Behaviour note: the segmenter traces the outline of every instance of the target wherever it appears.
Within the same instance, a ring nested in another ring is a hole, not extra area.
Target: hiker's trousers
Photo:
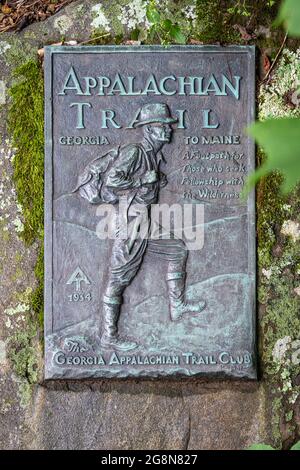
[[[141,237],[138,229],[141,221],[140,215],[130,217],[131,226],[126,238],[116,238],[113,243],[107,287],[104,301],[111,303],[122,303],[122,294],[124,290],[130,283],[137,273],[145,255],[153,257],[167,262],[167,269],[166,280],[184,277],[186,269],[186,264],[188,252],[184,241],[175,237],[173,233],[168,233],[164,230],[152,231],[152,237],[155,235],[155,238],[147,238],[147,236]],[[158,266],[157,273],[161,272]],[[146,230],[148,234],[151,232]]]

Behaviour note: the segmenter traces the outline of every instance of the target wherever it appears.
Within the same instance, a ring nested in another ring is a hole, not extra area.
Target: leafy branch
[[[182,32],[179,25],[173,22],[169,19],[163,19],[160,13],[157,8],[156,1],[154,0],[150,0],[147,6],[146,13],[147,18],[150,24],[149,37],[154,39],[156,35],[162,44],[170,44],[171,42],[175,42],[179,44],[185,44],[187,39],[185,35]]]
[[[283,174],[284,178],[282,185],[283,192],[287,193],[293,189],[300,181],[300,147],[299,143],[300,133],[300,118],[281,118],[279,119],[268,119],[263,122],[256,122],[249,127],[248,131],[251,136],[255,138],[259,145],[263,147],[268,157],[266,162],[249,177],[247,182],[246,191],[250,189],[261,177],[271,172],[279,171]],[[280,8],[275,24],[283,24],[290,36],[300,37],[300,0],[284,0]],[[296,104],[299,107],[299,98]]]
[[[261,443],[263,444],[258,443],[260,444],[254,444],[250,446],[247,450],[256,450],[254,451],[260,450],[264,451],[269,450],[276,450],[276,449],[269,445],[265,444]],[[297,442],[297,443],[292,446],[290,450],[300,450],[300,441]]]

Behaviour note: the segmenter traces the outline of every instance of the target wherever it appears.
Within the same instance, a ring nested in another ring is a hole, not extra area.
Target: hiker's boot
[[[184,315],[196,314],[201,312],[205,307],[206,303],[202,300],[196,301],[185,301],[185,272],[177,272],[175,273],[168,273],[167,278],[168,289],[169,297],[169,305],[171,320],[173,321],[177,321],[182,319]]]
[[[118,328],[117,326],[120,313],[121,305],[121,298],[115,297],[105,297],[103,307],[103,332],[100,341],[101,346],[105,348],[110,348],[121,351],[128,351],[136,348],[138,344],[132,341],[120,338],[118,334]]]

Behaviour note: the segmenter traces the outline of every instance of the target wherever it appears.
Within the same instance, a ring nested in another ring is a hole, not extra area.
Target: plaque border
[[[44,120],[45,126],[44,130],[45,144],[44,177],[44,263],[45,267],[44,280],[44,338],[53,333],[53,284],[52,280],[53,268],[53,133],[53,108],[52,104],[53,88],[53,54],[110,53],[133,53],[160,52],[176,53],[180,52],[197,53],[231,54],[235,53],[248,55],[248,81],[247,85],[248,95],[248,122],[254,122],[256,115],[256,83],[255,79],[256,61],[256,45],[229,45],[225,46],[213,45],[171,45],[167,46],[155,45],[127,46],[103,45],[105,46],[45,46],[44,71]],[[251,377],[237,377],[226,373],[226,377],[232,380],[257,380],[257,307],[257,286],[256,263],[257,256],[256,235],[256,194],[254,188],[249,194],[247,200],[248,228],[248,276],[252,279],[249,295],[251,299],[253,348],[254,360]],[[255,156],[250,160],[249,173],[255,169],[256,154],[254,140],[248,135],[247,140],[247,153]],[[179,377],[186,379],[191,378],[204,378],[214,380],[218,374],[199,373],[191,376],[185,375]],[[53,378],[45,366],[45,379]],[[44,354],[46,359],[46,341],[44,341]],[[155,378],[167,378],[163,375],[156,375]],[[76,378],[68,378],[60,377],[65,380],[76,380]],[[174,378],[170,374],[167,379]],[[140,377],[132,376],[135,380]],[[112,375],[113,379],[118,377]]]

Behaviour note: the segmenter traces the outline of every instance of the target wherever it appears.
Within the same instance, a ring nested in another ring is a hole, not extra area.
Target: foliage
[[[235,2],[233,6],[227,8],[228,13],[233,14],[237,14],[243,16],[249,17],[251,14],[249,7],[246,0],[239,0]]]
[[[178,24],[174,24],[170,19],[163,19],[160,13],[157,8],[156,1],[154,0],[150,0],[147,6],[146,15],[149,22],[151,24],[149,32],[149,38],[154,37],[156,34],[162,44],[168,44],[174,42],[181,44],[186,44],[186,38]]]
[[[227,12],[233,15],[240,15],[246,17],[250,17],[251,15],[251,9],[254,7],[253,2],[250,2],[246,0],[236,0],[233,4],[233,5],[227,8]],[[271,8],[276,2],[276,0],[265,0],[265,5],[263,6]]]
[[[293,36],[300,37],[300,4],[299,0],[284,0],[280,8],[277,20],[276,19],[276,24],[280,24],[283,23],[289,34],[289,35]]]
[[[262,451],[269,450],[276,450],[271,446],[263,443],[261,444],[254,444],[250,446],[247,450],[264,450]]]
[[[263,444],[254,444],[250,446],[247,450],[277,450],[272,447],[272,446],[265,444],[261,443]],[[292,446],[290,450],[300,450],[300,441],[299,441],[294,445]]]
[[[300,160],[299,147],[300,125],[300,119],[294,118],[283,118],[279,119],[270,119],[264,122],[256,122],[249,128],[249,132],[265,150],[268,156],[266,161],[248,180],[250,186],[257,182],[263,176],[270,172],[277,170],[281,171],[285,178],[284,179],[282,186],[285,193],[289,192],[296,184],[300,179]]]
[[[262,176],[275,170],[281,171],[285,178],[282,187],[285,193],[291,190],[300,180],[300,160],[299,149],[300,119],[293,119],[267,120],[261,123],[256,123],[249,128],[249,132],[265,150],[268,156],[268,160],[255,172],[248,179],[247,189],[254,185]],[[300,36],[300,4],[299,0],[284,0],[281,6],[277,20],[277,23],[284,23],[289,33],[296,36]],[[298,98],[295,106],[299,106]],[[299,86],[300,77],[297,77]]]

